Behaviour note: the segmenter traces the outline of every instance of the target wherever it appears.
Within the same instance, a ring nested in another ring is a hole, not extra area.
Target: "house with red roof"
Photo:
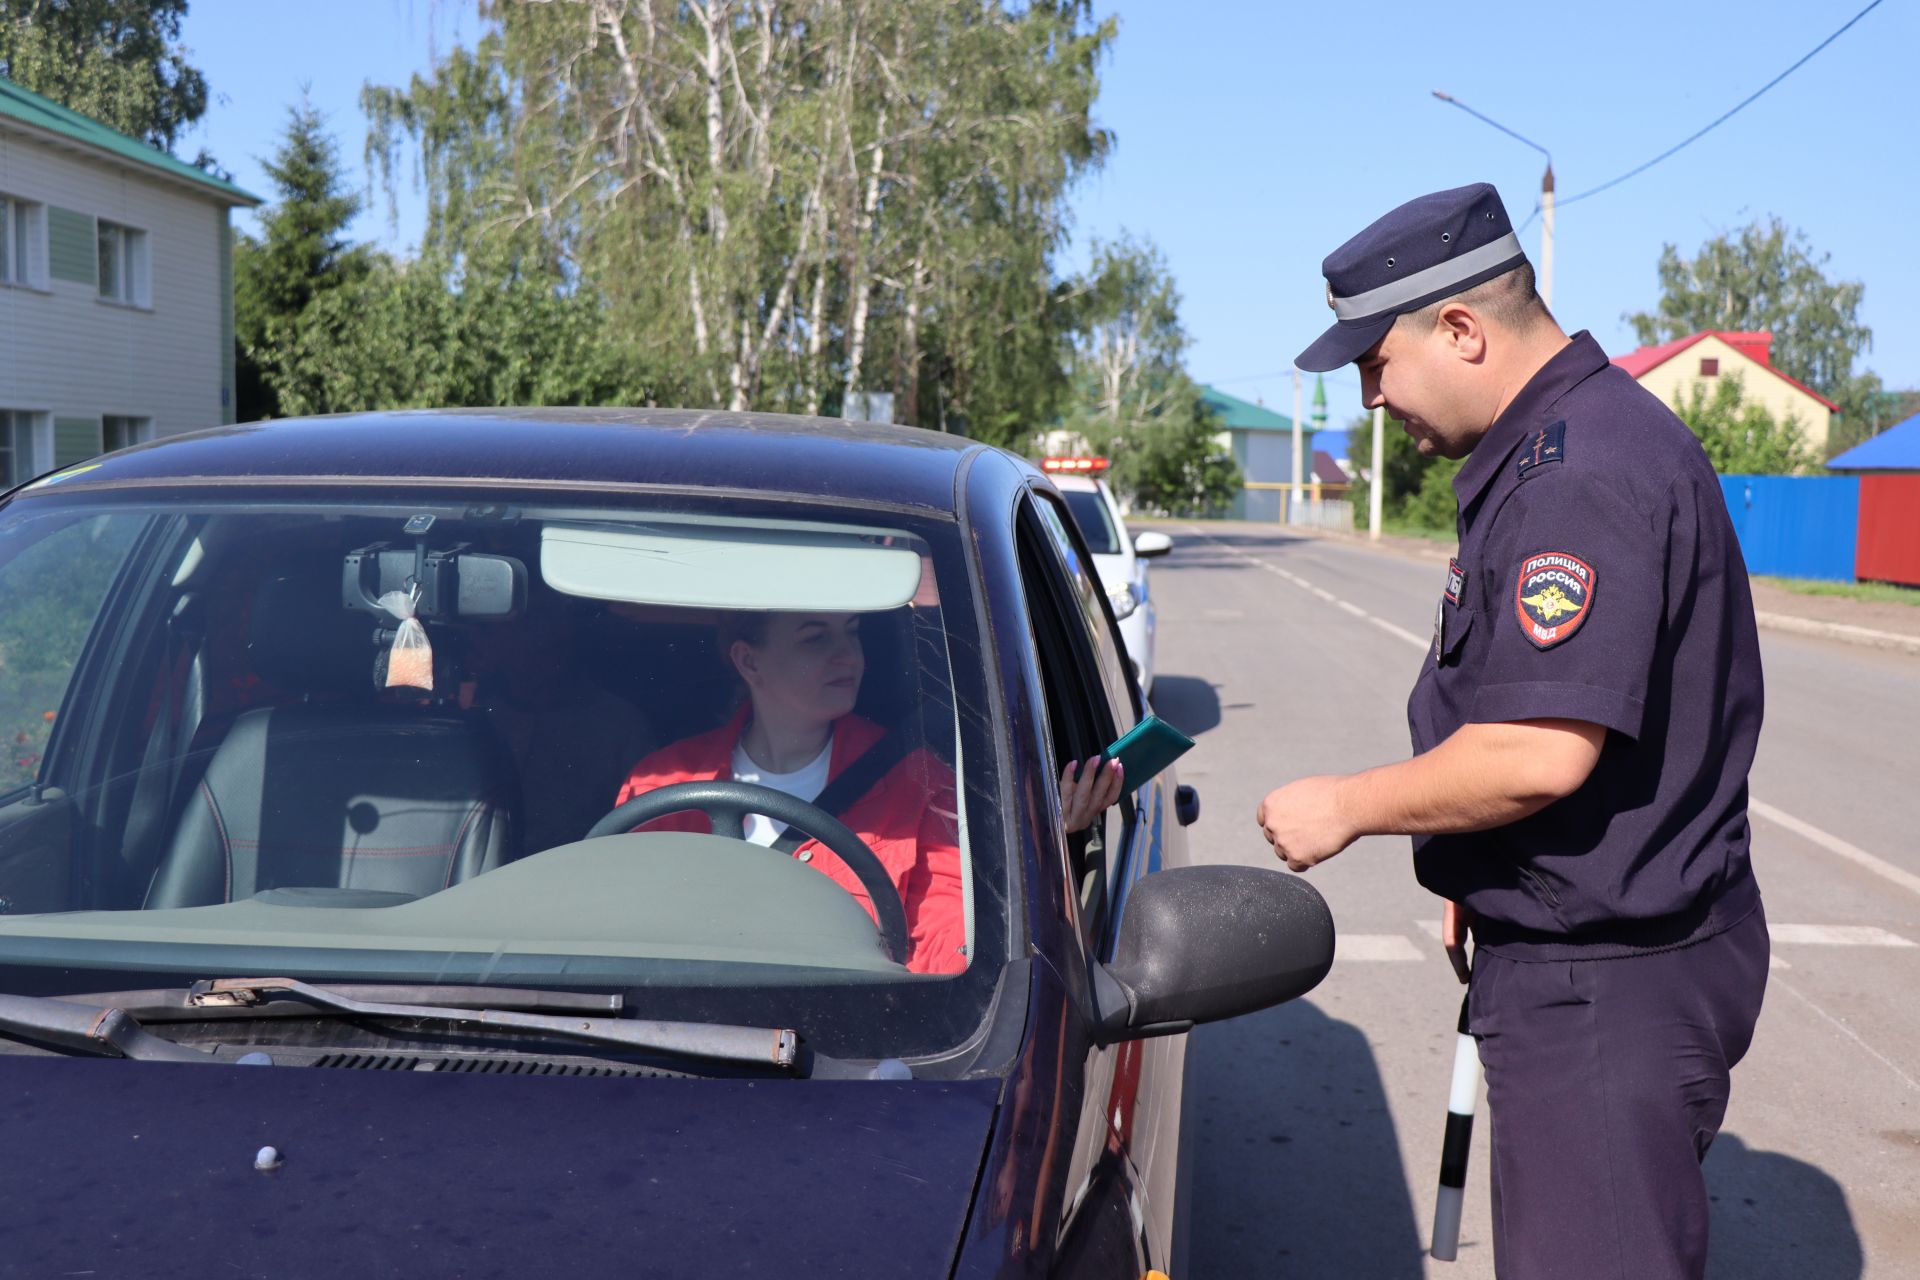
[[[1793,417],[1817,458],[1826,456],[1833,415],[1839,406],[1772,365],[1770,355],[1773,336],[1770,332],[1703,331],[1656,346],[1642,347],[1612,360],[1667,404],[1686,403],[1699,386],[1710,400],[1720,379],[1739,377],[1745,404],[1760,404],[1779,422]]]

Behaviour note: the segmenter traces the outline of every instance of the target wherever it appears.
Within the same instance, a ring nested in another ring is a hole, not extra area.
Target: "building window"
[[[149,302],[147,232],[101,220],[97,224],[98,290],[100,298],[132,305],[145,306]]]
[[[1717,376],[1719,369],[1719,359],[1711,357],[1703,357],[1700,361],[1700,377],[1712,377]]]
[[[145,417],[106,415],[103,419],[103,451],[110,452],[150,441],[152,437],[152,419]]]
[[[9,488],[22,483],[48,469],[43,460],[51,455],[50,443],[43,440],[43,415],[31,411],[0,409],[0,481]]]
[[[44,225],[44,206],[0,195],[0,283],[28,286],[40,286],[40,262],[43,256],[39,248]]]

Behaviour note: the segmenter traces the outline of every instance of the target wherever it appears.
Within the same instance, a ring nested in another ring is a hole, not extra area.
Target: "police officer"
[[[1474,938],[1468,1018],[1485,1069],[1491,1115],[1494,1247],[1499,1276],[1647,1279],[1704,1275],[1709,1207],[1700,1165],[1727,1108],[1730,1069],[1748,1049],[1766,983],[1769,939],[1748,855],[1747,780],[1761,722],[1763,681],[1748,578],[1712,466],[1686,426],[1581,332],[1569,338],[1547,312],[1498,194],[1483,183],[1421,197],[1391,211],[1322,263],[1335,323],[1297,359],[1309,371],[1358,363],[1365,404],[1401,419],[1423,455],[1457,458],[1458,548],[1436,607],[1433,640],[1408,704],[1414,758],[1353,776],[1302,778],[1267,795],[1257,816],[1278,857],[1303,872],[1365,835],[1411,834],[1418,880],[1447,901],[1442,930],[1464,978],[1464,927]]]

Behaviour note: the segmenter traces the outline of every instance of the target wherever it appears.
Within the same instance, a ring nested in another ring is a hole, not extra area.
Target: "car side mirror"
[[[1173,549],[1174,541],[1169,535],[1155,531],[1149,531],[1138,534],[1133,542],[1136,556],[1142,558],[1154,558],[1165,556]]]
[[[1299,997],[1314,988],[1331,971],[1335,934],[1331,913],[1320,894],[1302,878],[1278,871],[1229,865],[1170,868],[1144,877],[1128,894],[1115,956],[1109,965],[1095,965],[1094,988],[1098,1036],[1105,1042],[1179,1033],[1197,1025],[1257,1011]]]

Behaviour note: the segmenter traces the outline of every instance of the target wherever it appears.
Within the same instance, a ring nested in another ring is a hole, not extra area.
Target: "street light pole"
[[[1302,378],[1300,369],[1296,365],[1293,371],[1292,459],[1292,486],[1288,496],[1283,522],[1289,524],[1294,523],[1297,506],[1303,483],[1302,432],[1301,422],[1302,404]]]
[[[1552,303],[1552,291],[1555,209],[1555,192],[1553,171],[1550,159],[1542,181],[1541,203],[1542,217],[1542,241],[1541,264],[1537,280],[1538,291],[1543,302],[1550,311]]]
[[[1369,487],[1369,539],[1377,542],[1382,536],[1381,523],[1383,518],[1384,458],[1384,407],[1376,407],[1373,412],[1372,459],[1371,481]]]
[[[1547,166],[1542,182],[1540,205],[1543,220],[1541,256],[1536,273],[1536,285],[1542,301],[1551,307],[1555,197],[1551,153],[1544,147],[1461,102],[1449,94],[1436,90],[1431,96],[1458,108],[1539,152],[1547,158]]]

